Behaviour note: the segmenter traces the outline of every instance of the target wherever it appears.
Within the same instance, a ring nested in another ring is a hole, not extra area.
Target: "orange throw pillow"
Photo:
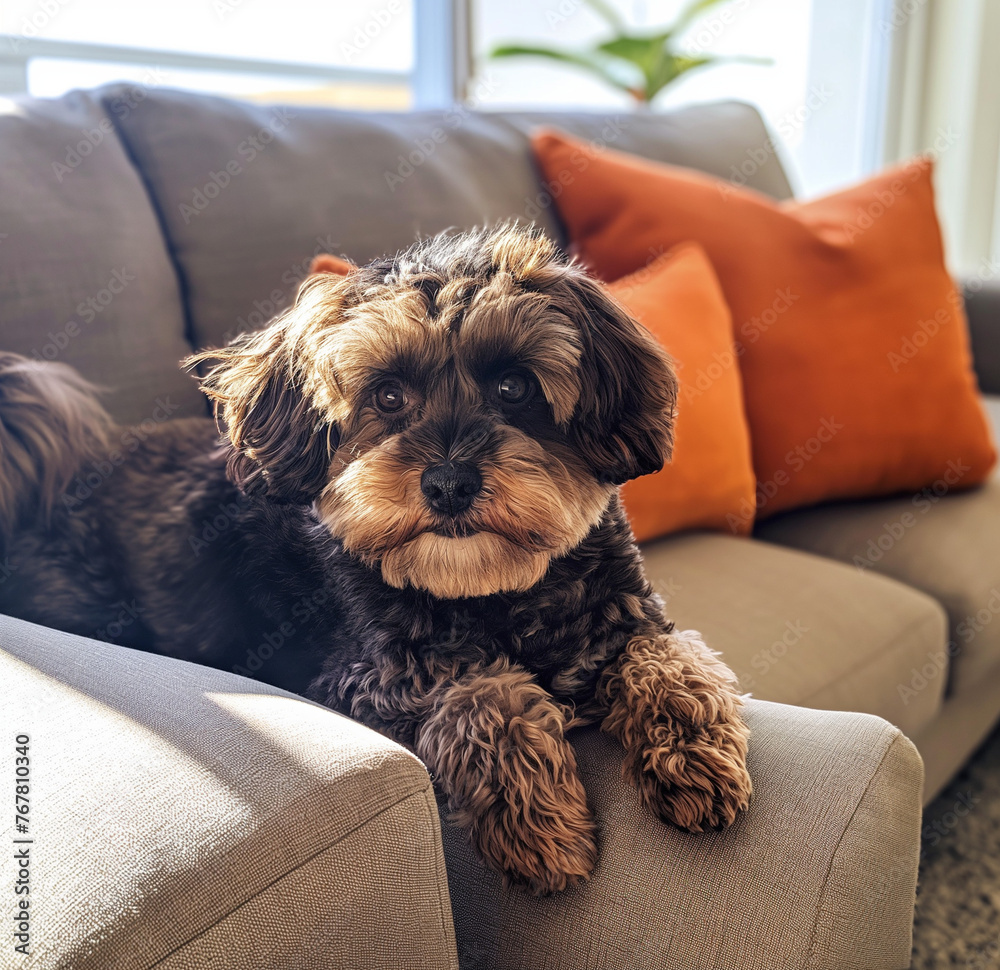
[[[644,268],[609,285],[610,292],[650,331],[672,356],[680,383],[673,460],[659,472],[625,483],[621,494],[637,540],[644,541],[684,529],[704,528],[727,529],[734,515],[737,519],[745,508],[753,505],[755,486],[748,429],[743,407],[741,379],[735,363],[730,314],[711,264],[700,246],[684,243]],[[752,515],[736,531],[748,534],[752,525]]]
[[[640,542],[684,529],[703,528],[727,529],[731,518],[753,503],[755,486],[739,371],[735,366],[730,315],[714,272],[703,250],[695,244],[681,245],[639,271],[608,286],[611,293],[652,332],[673,357],[680,384],[673,459],[662,471],[628,482],[623,488],[623,499],[636,537]],[[354,267],[349,262],[325,255],[315,258],[311,271],[344,275]],[[750,532],[752,514],[734,531]]]
[[[682,241],[695,240],[704,247],[717,273],[732,314],[757,479],[757,509],[760,516],[825,500],[883,495],[919,489],[939,481],[949,488],[975,485],[985,479],[996,457],[977,392],[962,302],[945,267],[928,161],[921,160],[887,171],[862,184],[808,203],[780,203],[705,175],[590,146],[556,132],[542,132],[534,138],[536,157],[578,254],[599,277],[613,281]],[[737,532],[754,512],[750,504],[729,525]]]

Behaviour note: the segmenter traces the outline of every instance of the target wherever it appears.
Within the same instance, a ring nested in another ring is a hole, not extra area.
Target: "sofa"
[[[645,814],[620,772],[620,751],[596,729],[573,734],[583,779],[601,824],[601,861],[588,884],[544,899],[505,889],[441,813],[426,769],[411,753],[366,728],[268,683],[254,643],[240,672],[220,671],[102,641],[127,638],[142,604],[124,602],[119,627],[82,638],[0,616],[5,736],[30,738],[32,848],[30,946],[11,966],[56,968],[637,968],[900,968],[908,966],[923,803],[943,788],[1000,716],[1000,480],[972,491],[928,493],[800,510],[760,522],[752,539],[704,532],[670,536],[644,546],[648,574],[681,628],[698,628],[743,679],[755,794],[749,811],[727,830],[691,836]],[[733,179],[779,199],[792,194],[778,149],[753,108],[729,101],[658,114],[432,112],[384,115],[254,104],[124,83],[49,100],[17,99],[0,107],[0,349],[70,364],[107,389],[107,406],[131,434],[147,434],[162,421],[209,412],[178,359],[263,324],[291,302],[314,254],[329,251],[360,261],[406,246],[419,234],[510,218],[533,222],[564,243],[552,198],[532,166],[528,134],[541,123],[626,151]],[[982,391],[1000,394],[1000,290],[983,273],[965,283],[975,359]],[[103,470],[82,473],[79,487],[98,488]],[[18,567],[0,560],[0,583]],[[260,635],[274,652],[273,630]]]

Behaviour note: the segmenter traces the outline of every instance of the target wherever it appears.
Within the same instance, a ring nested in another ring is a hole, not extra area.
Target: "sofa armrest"
[[[0,617],[0,681],[3,685],[7,775],[12,777],[15,735],[28,735],[30,766],[30,886],[29,957],[18,966],[56,968],[180,968],[223,967],[314,968],[455,967],[456,955],[436,804],[425,767],[406,750],[359,724],[291,694],[237,676]]]
[[[981,389],[985,393],[1000,394],[1000,281],[985,281],[978,276],[964,281],[962,286],[969,325],[974,365]]]
[[[728,830],[692,836],[662,823],[639,806],[636,792],[621,780],[621,751],[596,729],[578,733],[575,743],[583,779],[602,827],[599,864],[589,884],[540,900],[517,890],[504,891],[497,876],[482,869],[456,829],[444,830],[461,967],[497,970],[682,967],[688,970],[759,968],[811,968],[883,970],[909,967],[921,813],[922,763],[913,745],[889,723],[870,715],[826,712],[750,700],[745,711],[751,729],[750,768],[755,787],[751,808]]]

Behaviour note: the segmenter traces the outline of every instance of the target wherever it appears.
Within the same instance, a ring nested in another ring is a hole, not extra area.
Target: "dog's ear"
[[[670,357],[650,333],[609,294],[604,286],[574,266],[570,268],[562,286],[568,306],[564,309],[579,325],[583,341],[580,369],[581,395],[569,428],[581,453],[589,458],[595,476],[602,482],[618,484],[661,469],[671,456],[678,385]]]
[[[326,482],[331,450],[337,446],[336,428],[314,408],[302,387],[301,368],[285,321],[278,320],[263,331],[240,335],[226,347],[193,355],[184,363],[189,367],[207,363],[207,369],[199,379],[203,392],[214,402],[217,418],[221,416],[232,447],[227,466],[228,478],[247,494],[262,495],[278,501],[306,504],[315,499]]]

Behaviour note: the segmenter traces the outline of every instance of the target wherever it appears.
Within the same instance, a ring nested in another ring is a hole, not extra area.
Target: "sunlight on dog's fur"
[[[625,768],[644,804],[664,819],[694,831],[731,823],[748,801],[747,740],[734,676],[694,633],[676,634],[648,581],[617,495],[620,483],[661,468],[671,453],[677,385],[668,356],[605,288],[537,232],[511,226],[440,235],[345,275],[319,274],[305,282],[294,307],[267,328],[191,358],[226,436],[220,449],[209,420],[170,422],[141,443],[84,502],[66,498],[73,475],[104,458],[118,434],[88,386],[70,370],[0,355],[0,538],[18,568],[0,590],[0,610],[93,636],[130,596],[138,619],[119,641],[236,670],[263,630],[292,630],[261,676],[347,712],[417,751],[482,856],[510,882],[544,893],[587,879],[597,859],[596,827],[565,731],[597,720],[626,747]],[[228,525],[212,543],[192,541],[219,508]]]

